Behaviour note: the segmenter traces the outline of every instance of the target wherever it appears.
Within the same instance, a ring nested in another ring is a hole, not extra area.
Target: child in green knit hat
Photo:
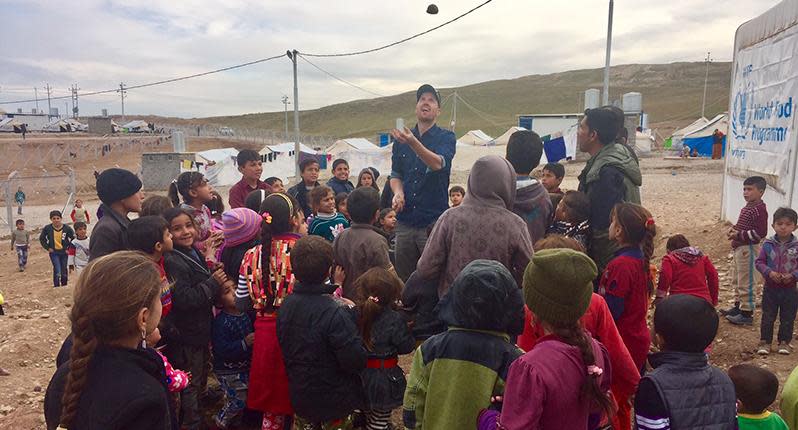
[[[509,368],[501,412],[483,409],[478,420],[478,429],[515,428],[560,429],[597,428],[603,411],[609,415],[612,411],[612,402],[609,393],[611,378],[610,360],[606,349],[579,325],[579,320],[588,308],[592,293],[592,280],[598,275],[595,263],[583,253],[568,249],[553,249],[537,252],[524,272],[523,286],[526,303],[535,316],[535,322],[543,327],[545,334],[531,350],[516,360]]]

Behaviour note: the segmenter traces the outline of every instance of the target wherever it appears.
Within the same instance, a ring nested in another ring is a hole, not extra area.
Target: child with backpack
[[[368,353],[366,368],[361,373],[367,403],[366,430],[383,430],[388,428],[391,412],[395,408],[401,406],[406,385],[405,372],[398,366],[398,355],[411,353],[415,346],[415,341],[406,323],[401,315],[395,308],[402,289],[402,283],[396,275],[382,268],[376,267],[365,272],[354,284],[360,299],[358,305],[359,314],[358,327]]]

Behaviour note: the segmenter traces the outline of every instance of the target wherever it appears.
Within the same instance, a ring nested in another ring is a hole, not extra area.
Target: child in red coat
[[[718,273],[711,260],[698,249],[690,246],[689,241],[680,233],[669,238],[666,246],[668,254],[662,260],[655,302],[655,305],[670,294],[689,294],[704,299],[712,305],[717,307],[719,284]]]
[[[650,346],[650,335],[647,325],[646,317],[649,303],[649,297],[653,291],[653,283],[649,270],[649,265],[653,252],[653,239],[656,234],[656,228],[651,213],[641,206],[629,203],[619,203],[612,209],[609,237],[619,245],[619,249],[601,276],[599,287],[599,292],[605,299],[624,343],[628,349],[637,368],[643,369]]]

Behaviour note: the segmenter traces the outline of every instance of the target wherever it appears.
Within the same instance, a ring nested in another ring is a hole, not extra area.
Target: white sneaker
[[[788,355],[791,353],[792,347],[789,343],[784,342],[780,342],[778,346],[778,353],[784,355]]]
[[[771,351],[771,347],[768,343],[764,342],[760,342],[756,352],[757,354],[765,356],[769,355],[770,351]]]

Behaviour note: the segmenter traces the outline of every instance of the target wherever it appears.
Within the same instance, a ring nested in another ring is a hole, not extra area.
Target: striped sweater
[[[768,214],[766,204],[762,199],[755,202],[750,202],[742,208],[737,223],[734,227],[736,235],[732,240],[732,248],[735,249],[744,245],[759,244],[762,239],[766,237],[768,230]]]

